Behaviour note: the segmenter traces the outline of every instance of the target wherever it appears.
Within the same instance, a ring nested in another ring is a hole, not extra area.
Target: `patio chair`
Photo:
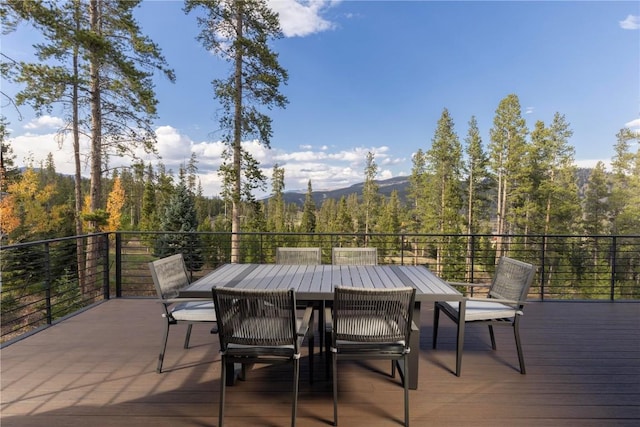
[[[175,254],[149,263],[152,278],[160,301],[164,311],[162,315],[165,320],[162,345],[158,360],[157,369],[158,374],[162,372],[163,361],[166,349],[170,326],[183,322],[188,324],[184,345],[185,350],[189,347],[189,342],[193,324],[197,322],[216,322],[215,312],[212,301],[208,299],[187,299],[178,297],[179,291],[189,284],[189,278],[182,254]]]
[[[335,289],[332,317],[332,332],[331,345],[333,376],[334,426],[338,421],[337,406],[338,394],[337,371],[338,360],[343,359],[361,360],[366,359],[388,359],[392,361],[391,377],[395,377],[395,363],[402,359],[404,370],[404,424],[409,427],[409,403],[408,358],[416,289],[410,287],[402,288],[376,289],[341,287]]]
[[[276,250],[276,264],[293,265],[320,265],[322,253],[320,247],[278,247]],[[324,344],[323,342],[322,327],[319,325],[319,337],[320,341],[319,346],[321,353]],[[310,358],[313,357],[313,337],[310,337]],[[314,308],[315,311],[323,308],[325,304],[317,304]],[[307,305],[298,304],[298,309],[305,309]],[[312,316],[311,321],[311,330],[313,327],[314,320]],[[311,358],[309,363],[313,364]]]
[[[280,247],[276,249],[276,264],[307,265],[321,265],[321,249],[313,247]]]
[[[332,264],[337,265],[377,265],[377,248],[368,247],[366,248],[333,247],[332,250]],[[330,318],[330,307],[325,307],[325,325],[324,338],[327,355],[329,355],[329,346],[332,330],[331,322],[326,319]],[[329,377],[328,362],[327,364],[326,376]]]
[[[377,265],[377,248],[368,247],[366,248],[352,248],[334,247],[332,250],[332,264],[337,265]]]
[[[307,308],[301,321],[296,319],[296,303],[294,290],[259,290],[220,288],[213,287],[212,292],[214,304],[217,315],[221,354],[221,386],[218,427],[223,427],[227,376],[227,369],[237,363],[244,365],[289,362],[293,363],[293,397],[291,425],[295,426],[297,407],[300,349],[304,338],[309,329],[309,323],[312,313],[312,307]]]
[[[493,326],[512,326],[514,333],[521,374],[526,373],[519,331],[519,322],[522,315],[529,288],[534,278],[537,268],[530,264],[503,256],[499,261],[486,298],[466,298],[466,308],[464,318],[460,320],[458,303],[452,302],[436,302],[434,311],[433,342],[433,348],[436,349],[440,311],[444,313],[457,324],[461,321],[468,323],[480,323],[488,325],[492,348],[496,351],[496,345]],[[460,376],[463,342],[459,339],[457,344],[456,361],[456,375]],[[471,287],[488,286],[465,283],[451,282],[452,285],[459,285]]]

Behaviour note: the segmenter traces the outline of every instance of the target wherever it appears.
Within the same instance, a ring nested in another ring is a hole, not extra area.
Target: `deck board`
[[[455,364],[455,326],[443,317],[437,350],[431,350],[432,311],[423,307],[419,388],[410,392],[412,425],[485,426],[636,426],[640,421],[640,303],[536,302],[527,305],[521,328],[528,375],[520,375],[510,328],[496,329],[498,351],[491,350],[486,328],[467,327],[461,378],[452,374]],[[164,364],[167,372],[158,375],[155,370],[161,335],[160,308],[155,301],[144,299],[118,299],[108,301],[1,350],[1,406],[0,422],[1,426],[213,426],[217,424],[219,377],[218,341],[205,325],[195,325],[190,350],[182,349],[184,326],[172,327]],[[339,368],[340,426],[396,426],[402,424],[402,388],[389,375],[389,361],[353,362],[342,361]],[[256,367],[246,380],[228,390],[226,426],[289,426],[291,377],[287,366]],[[315,382],[307,382],[309,359],[305,348],[301,369],[297,426],[327,426],[332,422],[331,382],[324,379],[324,361],[315,350]]]

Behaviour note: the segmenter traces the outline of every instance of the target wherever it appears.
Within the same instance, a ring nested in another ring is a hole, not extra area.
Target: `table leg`
[[[411,350],[408,357],[409,371],[409,378],[405,374],[404,364],[402,360],[398,360],[397,367],[403,381],[409,381],[408,385],[410,389],[415,390],[418,388],[420,349],[420,302],[416,302],[414,308],[412,330],[410,338],[410,348]]]
[[[319,311],[318,315],[319,319],[318,322],[319,344],[319,353],[322,355],[324,351],[325,339],[325,330],[326,332],[325,323],[326,322],[325,315],[325,311],[326,303],[323,299],[319,304]]]
[[[411,351],[409,354],[409,388],[415,391],[418,387],[420,346],[420,310],[421,302],[416,302],[414,306],[413,320],[411,337],[410,338],[410,347]]]
[[[226,385],[229,386],[233,386],[235,383],[237,377],[236,370],[236,365],[233,363],[227,363],[226,366]]]
[[[457,333],[456,358],[456,376],[460,376],[461,372],[462,353],[463,351],[464,342],[465,322],[466,302],[464,299],[459,302],[459,311]]]

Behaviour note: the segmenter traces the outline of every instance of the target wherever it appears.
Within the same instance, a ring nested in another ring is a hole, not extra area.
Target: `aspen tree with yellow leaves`
[[[114,180],[112,189],[108,196],[106,209],[108,214],[107,225],[105,231],[113,232],[119,230],[121,226],[121,222],[122,210],[125,203],[125,191],[122,185],[120,177],[116,177]]]

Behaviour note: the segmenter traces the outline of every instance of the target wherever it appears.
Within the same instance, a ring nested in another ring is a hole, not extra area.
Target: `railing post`
[[[53,323],[52,307],[51,298],[51,272],[50,255],[49,251],[50,249],[49,242],[44,242],[44,262],[45,274],[44,283],[45,299],[46,321],[49,326]]]
[[[544,293],[545,287],[545,267],[546,255],[545,251],[547,247],[547,237],[545,234],[542,238],[542,244],[541,259],[540,263],[541,265],[539,273],[540,283],[540,297],[541,301],[544,301],[545,291]]]
[[[122,240],[120,232],[115,232],[115,295],[116,298],[121,298],[122,296]]]
[[[103,271],[103,298],[106,300],[110,299],[110,289],[109,260],[109,234],[104,233],[106,234],[102,234],[102,249],[104,262]]]
[[[612,240],[611,245],[612,245],[611,254],[611,264],[610,287],[610,300],[613,301],[615,300],[615,279],[617,267],[617,241],[616,236],[612,236]]]
[[[475,247],[476,243],[474,234],[473,233],[470,237],[471,242],[470,243],[471,250],[470,257],[471,255],[470,266],[471,269],[470,274],[470,283],[475,283],[475,275],[474,277],[475,269]],[[470,288],[473,290],[473,287]]]

